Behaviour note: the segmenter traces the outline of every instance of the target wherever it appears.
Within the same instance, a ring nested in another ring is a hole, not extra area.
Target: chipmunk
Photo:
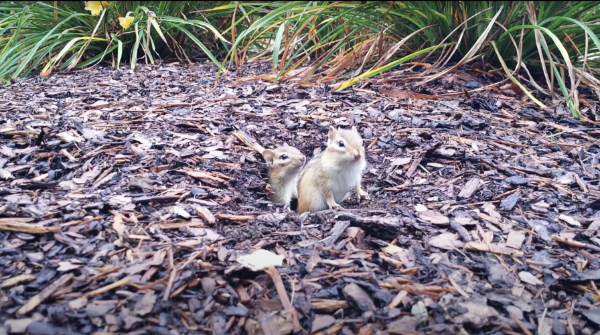
[[[314,212],[326,209],[342,209],[339,203],[343,201],[349,191],[354,188],[359,201],[363,199],[370,200],[369,194],[361,188],[362,173],[366,166],[365,152],[362,139],[355,126],[351,130],[335,128],[331,126],[328,133],[328,142],[326,150],[309,161],[299,177],[298,186],[298,200],[297,213]]]
[[[290,201],[297,196],[297,179],[307,158],[296,148],[284,144],[283,146],[272,149],[265,149],[262,154],[263,158],[265,159],[268,171],[268,177],[272,192],[270,196],[271,201],[275,203],[280,203],[290,205]]]

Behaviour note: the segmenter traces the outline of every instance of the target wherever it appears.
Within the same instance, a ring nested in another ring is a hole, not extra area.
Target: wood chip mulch
[[[269,74],[269,65],[253,65],[222,76],[215,86],[216,70],[210,65],[181,66],[169,64],[131,71],[98,68],[24,79],[0,90],[0,334],[593,334],[600,334],[600,239],[597,232],[600,225],[600,127],[595,118],[597,96],[581,91],[581,110],[588,119],[574,120],[564,107],[544,111],[510,91],[497,89],[442,99],[406,99],[388,92],[410,91],[410,86],[370,83],[337,94],[322,85],[241,80],[252,75]],[[357,127],[365,141],[368,165],[362,181],[372,200],[359,203],[352,192],[341,205],[346,209],[299,215],[268,201],[265,162],[243,138],[251,138],[267,149],[286,143],[299,149],[309,158],[325,148],[328,126]],[[490,83],[488,77],[467,68],[447,81],[413,89],[432,96]],[[247,263],[269,263],[254,270]]]

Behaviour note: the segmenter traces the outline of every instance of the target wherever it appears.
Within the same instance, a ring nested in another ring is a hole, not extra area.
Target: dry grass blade
[[[504,61],[501,57],[495,44],[496,43],[492,41],[492,46],[497,55],[500,62],[508,78],[515,84],[533,101],[539,106],[542,108],[548,108],[543,103],[534,97],[532,93],[515,78],[510,72]]]
[[[457,64],[451,67],[441,71],[434,75],[429,76],[424,80],[416,84],[418,85],[422,85],[428,82],[430,82],[445,75],[454,70],[467,63],[471,61],[475,55],[476,52],[483,47],[487,36],[490,32],[502,10],[502,6],[499,11],[495,15],[487,26],[485,30],[479,37],[472,47]]]

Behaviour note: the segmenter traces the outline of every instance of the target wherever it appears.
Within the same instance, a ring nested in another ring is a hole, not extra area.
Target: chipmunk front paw
[[[356,193],[358,193],[357,194],[358,201],[360,204],[361,200],[371,200],[371,199],[367,192],[359,188]]]
[[[340,205],[336,203],[332,204],[329,204],[329,209],[334,209],[343,210],[344,208]]]
[[[265,192],[269,195],[271,195],[275,193],[273,189],[270,184],[266,184],[265,188]]]

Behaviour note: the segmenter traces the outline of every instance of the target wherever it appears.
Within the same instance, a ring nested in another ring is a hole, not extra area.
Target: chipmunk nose
[[[361,157],[361,156],[360,152],[358,152],[354,154],[354,158],[355,160],[359,160]]]

